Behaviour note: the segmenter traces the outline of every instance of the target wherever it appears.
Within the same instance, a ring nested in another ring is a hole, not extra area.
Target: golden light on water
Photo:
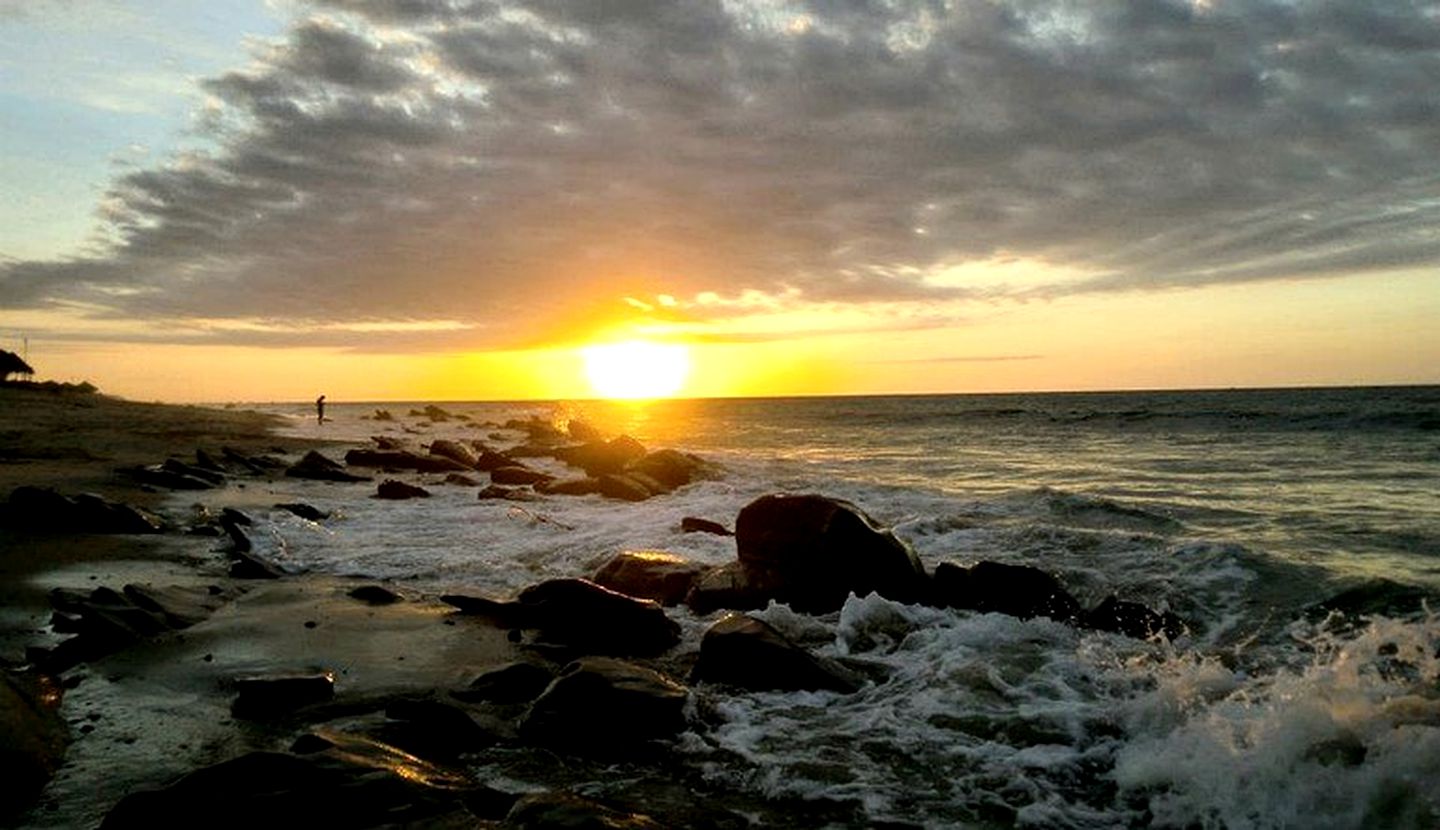
[[[688,347],[680,344],[664,344],[640,340],[589,346],[581,350],[586,378],[596,395],[603,398],[635,400],[671,397],[683,389],[690,370],[690,356]]]

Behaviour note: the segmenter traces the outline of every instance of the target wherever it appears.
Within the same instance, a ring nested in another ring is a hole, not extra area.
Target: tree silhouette
[[[0,381],[8,380],[10,374],[33,374],[34,370],[18,355],[12,352],[0,350]]]

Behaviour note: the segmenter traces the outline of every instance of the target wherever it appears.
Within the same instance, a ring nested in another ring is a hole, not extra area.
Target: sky
[[[1197,0],[1127,3],[847,0],[592,0],[0,0],[0,348],[25,349],[42,377],[92,380],[105,391],[140,399],[203,401],[571,398],[589,396],[581,355],[589,345],[637,339],[689,347],[691,370],[681,394],[704,396],[1440,383],[1440,4]]]

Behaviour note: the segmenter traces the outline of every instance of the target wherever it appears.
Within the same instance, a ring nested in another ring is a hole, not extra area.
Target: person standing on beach
[[[317,398],[315,403],[317,414],[317,424],[323,424],[325,417],[324,418],[325,400],[326,396],[322,394]]]

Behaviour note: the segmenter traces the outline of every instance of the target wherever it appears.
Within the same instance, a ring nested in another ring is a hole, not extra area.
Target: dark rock
[[[204,479],[165,469],[161,465],[118,468],[117,472],[149,486],[175,490],[203,490],[212,489],[215,485]]]
[[[251,527],[254,523],[253,519],[247,514],[240,510],[230,507],[226,507],[221,510],[220,523],[230,522],[240,526]]]
[[[395,420],[393,413],[385,409],[376,409],[371,418],[376,421],[391,422]]]
[[[1307,616],[1318,618],[1334,613],[1352,619],[1370,616],[1381,616],[1406,618],[1424,614],[1427,607],[1431,609],[1440,608],[1440,593],[1416,586],[1403,584],[1386,579],[1379,578],[1369,580],[1342,591],[1306,609]]]
[[[583,579],[557,579],[543,582],[525,589],[517,597],[518,604],[526,607],[529,618],[527,627],[537,629],[545,641],[591,653],[615,655],[656,655],[679,642],[679,625],[668,618],[658,602],[625,596]]]
[[[1368,748],[1358,736],[1348,730],[1336,736],[1310,745],[1302,756],[1304,760],[1315,762],[1323,766],[1346,767],[1352,768],[1362,765],[1368,756]]]
[[[232,553],[244,554],[250,552],[253,548],[253,544],[247,533],[242,526],[232,520],[228,520],[222,517],[220,526],[232,541]]]
[[[211,472],[225,474],[229,472],[228,468],[203,449],[197,448],[195,455],[196,457],[196,466]]]
[[[234,599],[236,592],[215,586],[156,586],[145,584],[126,584],[122,590],[124,597],[137,606],[151,612],[161,615],[167,626],[173,629],[183,629],[203,621]]]
[[[505,467],[517,466],[516,460],[507,454],[492,451],[487,449],[482,449],[474,465],[475,470],[486,472]]]
[[[916,602],[926,597],[929,581],[914,551],[890,533],[879,529],[869,516],[849,502],[817,495],[766,495],[743,507],[736,521],[737,554],[747,589],[790,604],[796,610],[808,613],[822,613],[839,609],[851,592],[861,597],[873,592],[900,602]]]
[[[227,573],[231,578],[247,580],[272,579],[277,579],[283,576],[282,572],[274,566],[258,558],[247,551],[234,550],[230,553],[232,560]]]
[[[471,487],[480,487],[482,483],[478,480],[470,476],[458,473],[450,473],[444,478],[444,483],[451,485]]]
[[[682,603],[698,579],[711,568],[668,552],[644,550],[629,550],[618,553],[598,569],[593,578],[594,583],[628,596],[653,600],[665,606],[674,606]]]
[[[462,465],[468,469],[474,469],[479,460],[478,454],[466,444],[446,439],[436,439],[431,444],[429,450],[432,456],[443,457]]]
[[[549,481],[552,477],[542,472],[518,465],[503,467],[490,470],[491,482],[498,485],[533,485]]]
[[[506,817],[504,826],[516,830],[661,830],[661,825],[646,815],[615,810],[584,798],[565,793],[552,792],[526,795],[517,800]]]
[[[837,663],[813,655],[784,637],[780,632],[762,621],[745,615],[730,614],[713,624],[702,638],[699,656],[691,676],[692,680],[730,685],[752,690],[828,690],[850,693],[860,689],[859,680]]]
[[[348,596],[371,605],[388,605],[399,601],[403,598],[398,594],[382,586],[370,584],[356,587],[347,592]]]
[[[983,612],[1001,613],[1021,618],[1046,617],[1062,622],[1075,622],[1081,619],[1081,609],[1078,602],[1055,577],[1034,567],[983,561],[967,568],[951,563],[941,563],[935,570],[933,584],[933,599],[937,605]]]
[[[376,435],[372,435],[370,439],[376,446],[377,450],[388,451],[404,450],[406,447],[406,442],[402,439],[389,436]]]
[[[610,473],[617,473],[625,469],[630,463],[644,457],[646,449],[636,440],[628,436],[620,436],[609,441],[596,441],[575,446],[556,449],[553,454],[559,460],[582,469],[590,476],[595,477]]]
[[[525,419],[511,419],[504,423],[504,428],[522,431],[533,441],[548,443],[554,443],[565,439],[565,434],[551,423],[536,416]]]
[[[537,484],[535,488],[538,492],[550,495],[557,495],[580,496],[600,493],[601,485],[597,479],[587,477],[552,481],[548,481]]]
[[[685,604],[697,615],[702,616],[721,609],[740,610],[751,610],[763,608],[770,602],[767,596],[748,587],[739,562],[733,562],[708,571],[699,578],[685,599]]]
[[[496,743],[495,735],[481,727],[468,713],[458,707],[431,699],[402,699],[394,701],[386,707],[385,714],[393,722],[387,724],[382,734],[393,744],[421,756],[451,759],[464,753],[478,751]]]
[[[6,523],[19,529],[49,533],[151,534],[161,532],[165,527],[159,517],[129,505],[109,501],[95,494],[83,493],[70,498],[48,488],[21,486],[11,492],[5,513]]]
[[[0,821],[8,818],[29,804],[49,780],[63,759],[67,738],[64,723],[59,714],[61,695],[53,680],[44,676],[15,674],[0,670],[0,769],[4,770],[5,785],[0,788]]]
[[[301,518],[317,522],[329,518],[331,514],[306,503],[276,503],[274,508],[285,510]]]
[[[77,635],[62,643],[42,660],[49,671],[61,671],[78,663],[93,660],[163,633],[186,628],[205,619],[234,596],[234,592],[212,587],[156,586],[131,584],[119,592],[104,586],[87,593],[58,589],[52,591],[48,598],[63,622],[61,627]]]
[[[183,476],[199,479],[206,482],[212,486],[222,486],[228,479],[223,471],[218,471],[195,465],[188,464],[172,458],[167,460],[160,465],[161,470]]]
[[[1185,632],[1186,626],[1179,617],[1170,612],[1157,612],[1140,603],[1120,600],[1112,596],[1083,614],[1080,623],[1083,627],[1117,633],[1137,639],[1146,639],[1162,635],[1169,639],[1176,639]]]
[[[716,467],[698,456],[669,449],[665,449],[648,453],[630,464],[625,472],[643,474],[659,482],[668,489],[672,490],[704,478],[714,477],[718,472]]]
[[[407,500],[413,498],[426,498],[430,496],[429,492],[423,488],[400,481],[391,479],[387,479],[380,484],[377,489],[376,498],[388,500]]]
[[[684,517],[681,521],[680,529],[682,533],[705,533],[728,537],[734,536],[734,532],[717,522],[711,520],[695,517]]]
[[[269,455],[259,454],[249,455],[229,447],[222,447],[222,455],[227,462],[238,464],[257,473],[257,474],[268,470],[277,471],[286,469],[289,465],[283,460]]]
[[[607,474],[598,477],[598,488],[600,493],[606,497],[634,502],[644,501],[657,494],[634,477],[623,474]]]
[[[520,735],[528,741],[569,749],[607,754],[653,739],[671,737],[685,729],[684,708],[688,692],[685,687],[655,671],[612,658],[585,657],[568,664],[532,704],[519,725]]]
[[[449,458],[437,455],[424,456],[408,451],[387,451],[364,449],[352,449],[345,454],[345,463],[350,466],[372,467],[396,470],[409,470],[425,473],[465,472],[472,469],[468,466],[460,463]]]
[[[369,477],[351,474],[340,465],[316,451],[311,450],[300,461],[286,469],[285,475],[289,477],[340,482],[348,482],[371,481]]]
[[[322,748],[311,741],[312,752],[302,756],[269,752],[254,752],[192,772],[163,789],[130,793],[113,808],[100,826],[105,830],[142,827],[165,830],[202,826],[232,830],[260,827],[472,827],[476,818],[468,808],[488,800],[487,793],[500,795],[475,785],[461,774],[427,763],[385,744],[354,735],[326,731],[319,739],[330,746]],[[501,807],[495,807],[486,818],[499,818]],[[505,799],[502,806],[507,809],[513,800]]]
[[[587,443],[599,442],[603,439],[599,430],[588,422],[581,419],[571,419],[567,425],[567,432],[570,438]]]
[[[320,673],[240,678],[234,684],[237,696],[232,705],[232,713],[237,717],[256,720],[267,719],[287,714],[306,706],[330,700],[334,695],[334,678],[329,672]]]
[[[478,500],[534,501],[538,498],[533,492],[517,487],[505,487],[492,484],[479,491]]]
[[[543,691],[555,677],[551,670],[539,664],[521,661],[513,663],[485,672],[474,679],[466,689],[453,691],[451,695],[457,699],[468,702],[487,702],[501,704],[511,704],[531,701]]]
[[[462,614],[486,617],[503,626],[529,625],[529,608],[516,601],[505,601],[460,594],[443,594],[439,597],[441,601],[454,607]]]

